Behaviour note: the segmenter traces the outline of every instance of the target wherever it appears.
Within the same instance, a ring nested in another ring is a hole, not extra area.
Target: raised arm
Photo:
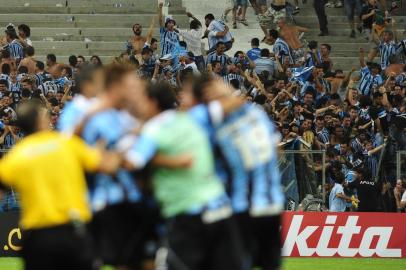
[[[187,12],[186,15],[190,18],[199,22],[200,24],[201,25],[202,25],[199,19],[196,18],[191,12]]]
[[[146,42],[147,44],[151,44],[151,40],[153,35],[155,24],[155,16],[153,16],[151,22],[151,23],[146,36]]]
[[[163,2],[160,2],[158,7],[158,11],[159,21],[160,27],[164,27],[163,11],[162,8],[163,10]]]

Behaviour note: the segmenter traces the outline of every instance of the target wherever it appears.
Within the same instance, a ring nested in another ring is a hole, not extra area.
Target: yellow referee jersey
[[[87,200],[87,189],[84,175],[84,171],[93,171],[97,169],[101,160],[101,154],[97,150],[89,148],[81,139],[74,137],[67,137],[56,132],[44,131],[28,136],[17,144],[0,162],[0,181],[7,186],[12,186],[21,196],[21,226],[25,229],[34,229],[50,227],[69,223],[72,218],[87,222],[91,217]]]

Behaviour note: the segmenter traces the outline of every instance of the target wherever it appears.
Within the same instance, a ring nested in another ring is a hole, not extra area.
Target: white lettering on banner
[[[353,257],[358,253],[358,249],[356,248],[349,248],[352,238],[353,234],[359,234],[361,230],[361,226],[356,226],[358,220],[358,216],[349,216],[347,219],[345,226],[340,226],[337,231],[338,234],[342,234],[342,235],[338,248],[338,255],[345,257]]]
[[[358,216],[351,216],[347,217],[346,224],[337,228],[337,233],[342,235],[337,248],[328,248],[335,226],[330,226],[335,224],[337,216],[333,215],[327,216],[325,222],[322,226],[307,226],[300,231],[304,215],[294,215],[287,234],[283,247],[283,256],[290,256],[296,244],[300,256],[312,256],[316,254],[319,256],[333,256],[337,254],[343,257],[353,257],[358,254],[363,257],[370,257],[376,254],[378,257],[401,257],[401,249],[392,249],[388,248],[389,241],[394,227],[370,227],[366,229],[362,236],[359,248],[350,248],[353,235],[359,234],[361,230],[361,226],[357,226]],[[322,229],[316,248],[308,246],[307,240],[320,228]],[[371,248],[372,241],[375,236],[379,238],[375,248]]]

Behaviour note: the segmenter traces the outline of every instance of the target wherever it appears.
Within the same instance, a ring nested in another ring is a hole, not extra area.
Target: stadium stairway
[[[156,25],[154,32],[155,37],[159,36],[158,20],[156,16],[158,4],[158,0],[12,0],[0,0],[0,24],[5,28],[7,24],[12,23],[16,26],[22,23],[28,24],[31,28],[31,38],[36,51],[36,58],[43,61],[47,53],[54,53],[57,57],[58,62],[67,63],[70,55],[74,54],[85,56],[88,60],[91,55],[99,55],[103,61],[107,61],[126,50],[125,42],[132,36],[132,25],[137,22],[143,25],[145,35],[154,16]],[[171,0],[170,6],[167,10],[180,25],[187,26],[188,22],[181,0]]]
[[[335,69],[350,70],[352,66],[359,68],[358,55],[359,47],[363,47],[368,51],[370,46],[367,40],[357,32],[357,38],[349,38],[350,30],[343,8],[326,8],[326,12],[328,17],[330,36],[321,37],[317,36],[319,32],[318,22],[312,4],[314,0],[310,0],[305,4],[300,3],[301,12],[294,17],[297,25],[309,28],[311,30],[303,36],[308,41],[317,40],[319,44],[324,43],[329,43],[332,47],[331,57],[333,61]],[[250,40],[255,37],[262,39],[264,35],[259,25],[255,14],[253,8],[249,7],[247,11],[247,19],[249,26],[244,26],[238,22],[238,29],[232,29],[232,24],[231,11],[228,17],[228,24],[235,39],[235,43],[232,49],[227,53],[230,57],[238,50],[246,51],[250,49]],[[189,11],[204,22],[204,16],[208,13],[213,13],[215,17],[220,18],[225,6],[225,0],[183,0],[183,6]],[[402,6],[398,11],[399,16],[395,16],[397,32],[399,38],[405,38],[406,20],[406,7]],[[260,48],[271,47],[263,43],[261,43]]]

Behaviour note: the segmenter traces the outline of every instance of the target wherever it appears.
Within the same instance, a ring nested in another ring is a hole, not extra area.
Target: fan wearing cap
[[[161,52],[161,56],[162,56],[173,53],[179,45],[179,36],[174,30],[176,23],[172,18],[166,18],[165,23],[164,22],[162,7],[163,9],[163,3],[160,3],[159,6],[159,11],[158,11],[160,27]]]
[[[365,62],[364,57],[364,49],[360,47],[360,53],[359,58],[361,69],[360,74],[361,72],[361,77],[359,85],[359,92],[363,95],[370,95],[373,91],[373,87],[377,88],[379,86],[383,84],[383,80],[380,74],[381,70],[381,66],[378,64],[374,63],[370,63],[369,68]]]
[[[14,28],[10,28],[5,31],[7,43],[6,47],[10,54],[11,58],[16,60],[17,64],[18,63],[24,58],[24,54],[23,47],[20,43],[15,29]]]

